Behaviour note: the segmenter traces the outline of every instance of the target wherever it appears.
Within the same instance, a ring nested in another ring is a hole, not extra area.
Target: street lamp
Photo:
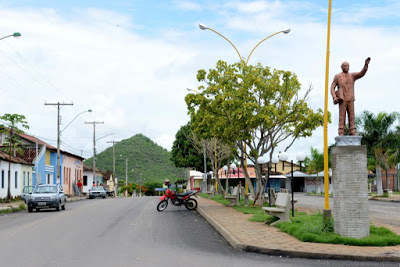
[[[281,33],[288,34],[290,31],[289,27],[285,29],[277,32],[268,36],[259,42],[251,51],[245,63],[238,50],[232,42],[227,38],[223,35],[216,31],[211,28],[208,27],[204,24],[199,24],[199,28],[202,30],[207,30],[207,29],[212,31],[220,36],[230,43],[237,53],[239,57],[240,61],[242,61],[247,67],[247,64],[253,52],[260,44],[273,36],[278,34]],[[246,178],[245,181],[245,194],[247,198],[248,192],[248,186]],[[247,170],[247,157],[245,152],[245,158],[244,162],[245,164],[244,168]],[[246,152],[246,145],[245,143],[244,149]]]
[[[74,121],[77,117],[84,113],[89,112],[89,113],[92,112],[92,109],[87,109],[89,110],[86,110],[80,113],[74,117],[75,118],[71,120],[68,124],[68,125],[65,126],[60,132],[60,134]]]
[[[60,179],[60,181],[59,181],[61,184],[60,169],[60,140],[61,134],[76,118],[82,114],[86,112],[92,112],[92,110],[90,109],[82,112],[75,116],[75,118],[68,123],[62,130],[59,130],[59,126],[58,124],[57,142],[57,180]],[[16,34],[18,33],[13,33]],[[20,34],[19,35],[20,37]]]
[[[21,37],[21,34],[18,32],[16,32],[10,35],[5,36],[1,38],[0,39],[0,40],[10,37],[17,37],[15,38]]]
[[[294,186],[293,167],[293,160],[291,160],[291,185],[292,211],[292,217],[294,217],[294,192],[293,188]],[[280,160],[282,160],[282,171],[284,168],[284,166],[288,158],[288,154],[285,152],[281,152],[278,157],[279,157]],[[301,162],[300,163],[300,172],[301,170],[301,166],[302,160],[303,162],[305,158],[305,154],[301,152],[298,152],[296,156],[297,161]]]

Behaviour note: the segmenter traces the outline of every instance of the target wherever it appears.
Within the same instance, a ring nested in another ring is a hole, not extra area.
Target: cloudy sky
[[[248,63],[253,64],[259,62],[273,68],[293,71],[297,74],[304,90],[312,84],[314,88],[308,100],[313,109],[324,108],[324,93],[328,0],[270,1],[239,1],[117,0],[113,1],[91,0],[0,0],[0,37],[20,31],[22,38],[7,38],[0,41],[0,115],[7,113],[25,114],[29,122],[29,132],[55,146],[57,135],[57,109],[43,104],[59,102],[73,103],[73,106],[62,106],[62,129],[81,112],[91,108],[93,113],[82,113],[62,133],[62,149],[87,157],[93,156],[93,126],[83,123],[91,121],[105,122],[96,126],[97,151],[102,151],[110,145],[107,141],[125,139],[141,132],[166,149],[171,149],[175,134],[189,120],[184,99],[188,89],[199,86],[196,80],[197,70],[213,68],[219,58],[230,63],[238,62],[238,56],[229,43],[211,31],[200,31],[198,24],[203,23],[229,38],[245,58],[256,44],[270,34],[289,27],[292,32],[274,36],[256,49]],[[332,12],[329,85],[335,74],[341,72],[340,65],[343,61],[350,61],[350,71],[360,71],[367,56],[372,58],[369,70],[364,78],[356,82],[356,114],[368,109],[374,113],[400,111],[398,76],[400,65],[400,4],[398,0],[356,1],[334,0]],[[294,159],[297,152],[302,151],[309,155],[311,146],[323,150],[323,130],[319,127],[311,138],[299,140],[289,151],[290,159]],[[329,109],[332,113],[332,123],[329,127],[328,142],[332,144],[337,133],[338,112],[329,95]]]

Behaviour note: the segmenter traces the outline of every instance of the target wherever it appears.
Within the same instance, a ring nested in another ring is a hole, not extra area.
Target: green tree
[[[197,135],[204,139],[216,138],[228,144],[233,144],[239,149],[241,165],[245,166],[245,157],[254,163],[258,157],[268,153],[271,158],[275,149],[279,143],[289,139],[290,143],[285,150],[289,149],[298,138],[311,136],[314,129],[323,125],[323,110],[314,111],[307,105],[307,98],[311,88],[307,90],[303,96],[299,95],[301,86],[296,75],[289,71],[277,70],[272,70],[259,64],[255,66],[247,66],[241,63],[230,65],[222,61],[218,61],[215,69],[210,69],[208,73],[204,70],[198,70],[197,80],[205,85],[198,86],[199,94],[188,94],[185,99],[191,119],[192,128]],[[266,182],[262,180],[260,167],[255,163],[257,179],[263,184],[259,188],[257,195],[264,190]],[[256,198],[256,193],[250,181],[249,174],[245,170],[245,177],[252,195]]]
[[[204,157],[203,153],[199,153],[192,143],[188,137],[191,135],[190,122],[179,129],[175,136],[175,140],[172,147],[171,154],[171,159],[175,166],[178,167],[188,168],[189,167],[193,168],[202,172],[204,172]],[[210,169],[211,165],[209,160],[207,160],[207,169]]]
[[[388,164],[390,167],[391,168],[400,162],[400,126],[396,126],[396,131],[389,137],[391,146],[388,150],[388,156],[387,160]]]
[[[144,187],[148,187],[146,188],[149,190],[145,191],[145,195],[148,196],[153,196],[157,195],[156,191],[154,190],[157,188],[162,188],[162,183],[160,182],[148,182],[144,184]]]
[[[11,198],[11,188],[10,184],[11,180],[11,158],[14,150],[14,155],[15,157],[16,150],[22,145],[21,140],[19,134],[23,133],[19,126],[26,129],[30,129],[29,128],[28,124],[24,115],[14,114],[9,114],[7,113],[2,116],[0,116],[0,120],[5,121],[8,126],[0,125],[0,132],[8,134],[5,139],[4,145],[8,147],[9,157],[8,181],[7,194],[7,202],[9,202]]]
[[[356,118],[356,125],[358,133],[363,137],[362,144],[367,145],[367,156],[375,159],[376,168],[375,169],[378,195],[383,195],[381,167],[385,165],[389,155],[387,152],[393,150],[393,137],[395,134],[394,124],[399,117],[399,113],[395,112],[389,113],[381,112],[376,115],[369,111],[364,111],[361,115]]]

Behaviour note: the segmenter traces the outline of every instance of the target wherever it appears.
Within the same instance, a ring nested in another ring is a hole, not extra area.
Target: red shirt
[[[80,189],[82,187],[82,183],[80,182],[78,182],[77,185]]]

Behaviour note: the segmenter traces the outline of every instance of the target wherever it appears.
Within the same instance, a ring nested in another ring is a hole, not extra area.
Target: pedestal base
[[[368,211],[367,159],[366,146],[347,146],[341,145],[332,148],[331,152],[332,160],[332,173],[333,195],[333,208],[335,233],[344,236],[359,238],[369,236],[370,230],[370,225]]]

